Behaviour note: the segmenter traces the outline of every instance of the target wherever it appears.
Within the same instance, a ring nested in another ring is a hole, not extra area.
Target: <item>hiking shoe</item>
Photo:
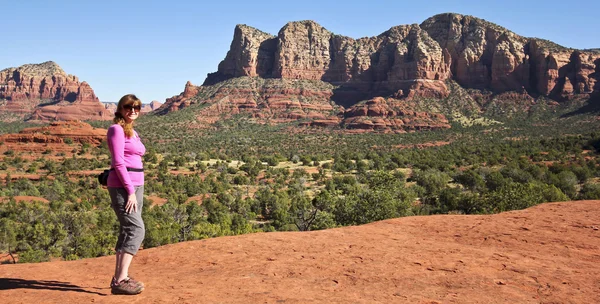
[[[144,283],[140,281],[135,280],[133,277],[132,277],[125,278],[131,282],[140,286],[143,288],[145,287]]]
[[[129,278],[127,278],[119,282],[111,282],[111,293],[114,294],[131,295],[135,295],[140,293],[143,291],[144,287],[141,283],[133,280]]]
[[[144,283],[140,281],[135,280],[133,277],[127,277],[126,280],[130,280],[132,283],[137,284],[143,287],[145,287]],[[110,285],[111,288],[116,285],[117,285],[117,282],[115,277],[112,277],[112,279]]]

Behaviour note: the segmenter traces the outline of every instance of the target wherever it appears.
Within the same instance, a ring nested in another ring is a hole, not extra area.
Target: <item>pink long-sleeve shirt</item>
[[[109,187],[121,187],[126,189],[129,195],[135,193],[134,186],[140,186],[144,184],[144,172],[137,172],[127,171],[127,168],[143,168],[142,157],[145,152],[145,147],[137,134],[134,130],[134,136],[127,138],[122,127],[118,124],[114,124],[108,128],[107,137],[108,148],[111,154],[111,168],[115,169],[110,172],[107,185]]]

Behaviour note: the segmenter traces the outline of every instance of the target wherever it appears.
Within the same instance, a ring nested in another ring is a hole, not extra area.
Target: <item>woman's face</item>
[[[141,109],[141,105],[136,105],[130,104],[132,105],[125,105],[121,108],[120,112],[121,114],[124,118],[126,122],[126,123],[130,123],[136,119],[138,118]]]

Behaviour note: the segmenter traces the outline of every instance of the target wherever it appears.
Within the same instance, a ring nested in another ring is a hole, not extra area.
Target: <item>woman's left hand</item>
[[[133,194],[129,194],[127,203],[126,204],[125,209],[126,213],[138,212],[137,211],[138,207],[137,200],[135,193]]]

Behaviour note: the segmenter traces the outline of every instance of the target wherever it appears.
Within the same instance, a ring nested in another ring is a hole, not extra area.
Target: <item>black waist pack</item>
[[[110,169],[105,170],[97,176],[98,182],[103,186],[107,186],[108,179],[110,171],[114,171],[114,167]],[[127,171],[134,172],[144,172],[144,169],[142,168],[129,168],[128,166]]]

